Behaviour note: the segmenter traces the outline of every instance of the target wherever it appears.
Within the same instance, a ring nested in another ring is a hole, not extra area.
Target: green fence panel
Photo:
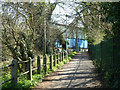
[[[109,82],[107,83],[112,85],[110,86],[120,87],[120,83],[119,85],[120,81],[120,38],[115,38],[113,39],[114,38],[107,40],[103,41],[99,44],[95,45],[89,45],[89,51],[90,57],[93,61],[94,59],[94,64],[99,71],[100,69],[100,71],[105,79]]]

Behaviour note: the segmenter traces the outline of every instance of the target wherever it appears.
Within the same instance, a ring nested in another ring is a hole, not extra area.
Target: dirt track
[[[69,63],[62,66],[61,69],[59,69],[52,73],[48,76],[44,78],[43,82],[42,82],[35,86],[35,88],[50,88],[48,89],[57,88],[89,88],[87,87],[93,88],[97,87],[98,88],[102,87],[102,85],[96,72],[95,73],[95,68],[93,64],[92,60],[89,60],[89,56],[85,53],[77,53]]]

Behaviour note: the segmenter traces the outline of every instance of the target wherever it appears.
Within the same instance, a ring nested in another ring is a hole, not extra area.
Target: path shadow
[[[66,76],[68,77],[64,77],[57,79],[43,79],[43,81],[55,81],[68,80],[72,80],[70,79],[74,77],[72,76]],[[75,76],[74,79],[80,79],[78,80],[83,79],[94,78],[96,76]]]
[[[64,66],[62,67],[63,69],[61,70],[59,69],[52,74],[43,79],[44,82],[51,83],[55,83],[51,85],[53,86],[51,87],[56,87],[58,86],[62,88],[74,88],[78,87],[76,88],[86,87],[87,84],[91,84],[91,82],[94,82],[95,84],[95,80],[99,79],[96,77],[98,77],[96,72],[94,72],[94,69],[96,68],[85,65],[84,67],[84,64],[82,68],[81,64],[82,65],[80,62],[83,61],[87,61],[91,64],[89,61],[90,61],[87,55],[77,54],[72,58],[72,59],[69,64],[66,65],[68,66]],[[86,62],[82,63],[85,64],[86,64]],[[75,62],[75,66],[74,64]],[[76,60],[77,59],[79,60]],[[71,66],[72,65],[74,66]]]

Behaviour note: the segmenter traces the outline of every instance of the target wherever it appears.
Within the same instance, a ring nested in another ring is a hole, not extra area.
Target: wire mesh
[[[120,78],[120,59],[119,61],[120,55],[120,39],[118,38],[114,38],[107,40],[103,41],[99,44],[95,45],[90,45],[89,50],[90,56],[92,60],[93,58],[94,62],[95,65],[99,71],[100,72],[101,72],[104,78],[108,83],[109,84],[112,86],[112,85],[114,86],[116,81],[119,81],[120,80],[119,76]]]

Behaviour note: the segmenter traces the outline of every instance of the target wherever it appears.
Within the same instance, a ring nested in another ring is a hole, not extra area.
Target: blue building
[[[81,48],[87,49],[88,47],[88,41],[83,39],[78,39],[78,46],[79,50]],[[67,47],[72,49],[76,49],[76,39],[67,38],[67,40],[69,43],[67,46]],[[62,46],[62,44],[61,46],[59,42],[56,42],[56,47],[57,47],[61,48]]]
[[[88,41],[83,39],[78,39],[78,48],[88,48]],[[70,48],[75,49],[76,43],[76,39],[73,39],[69,38],[67,39],[69,43],[68,48]]]

